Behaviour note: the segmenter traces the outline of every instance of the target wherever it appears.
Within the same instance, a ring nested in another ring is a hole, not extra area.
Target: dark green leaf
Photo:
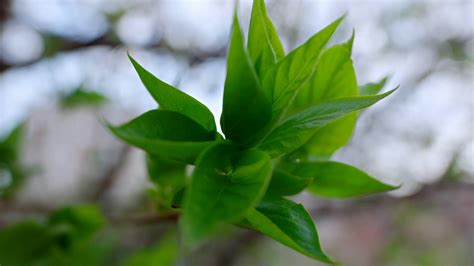
[[[250,213],[246,217],[247,222],[256,230],[289,247],[309,257],[325,262],[333,262],[322,250],[319,241],[319,237],[315,226],[311,217],[306,211],[302,205],[280,197],[272,196],[266,196],[258,206]]]
[[[113,133],[128,143],[144,150],[151,154],[155,154],[159,156],[164,156],[170,159],[193,164],[197,156],[204,149],[212,143],[215,138],[215,133],[210,133],[196,122],[185,116],[177,112],[162,110],[152,110],[119,127],[108,125]]]
[[[256,150],[241,150],[236,146],[229,144],[217,144],[204,152],[198,159],[190,186],[185,197],[183,217],[181,225],[186,244],[192,247],[198,244],[225,224],[234,222],[240,219],[256,205],[265,191],[269,182],[272,169],[271,161],[266,153]]]
[[[317,64],[314,74],[300,90],[292,106],[292,113],[298,112],[316,104],[326,101],[344,97],[349,97],[358,96],[358,88],[354,69],[352,63],[349,47],[350,41],[348,43],[331,47],[322,54]],[[316,131],[303,148],[309,151],[312,156],[329,156],[347,143],[350,139],[354,130],[357,118],[357,114],[353,113],[337,120]]]
[[[388,79],[388,77],[386,77],[375,83],[368,83],[359,87],[360,93],[362,95],[374,95],[380,92],[385,85]]]
[[[266,125],[271,118],[271,108],[269,96],[265,95],[260,85],[260,83],[249,56],[244,45],[244,40],[238,22],[237,16],[235,16],[232,32],[231,42],[228,54],[227,63],[227,73],[224,90],[223,109],[221,119],[221,127],[227,138],[242,144],[250,142],[255,133]]]
[[[141,80],[151,95],[157,102],[160,106],[160,109],[174,111],[180,113],[192,119],[206,129],[207,131],[214,132],[216,129],[214,118],[212,114],[208,108],[197,100],[176,88],[164,82],[157,78],[145,69],[129,55],[129,57]]]
[[[333,198],[345,198],[366,195],[372,193],[387,191],[395,189],[398,187],[385,184],[377,180],[358,169],[352,166],[341,163],[328,161],[326,162],[313,162],[303,163],[304,167],[308,169],[308,173],[312,172],[313,181],[308,188],[309,191],[319,196]]]
[[[296,165],[297,164],[290,163],[286,163],[282,165],[280,165],[274,170],[268,189],[268,193],[276,195],[281,195],[286,196],[291,195],[295,195],[304,190],[312,181],[312,176],[308,176],[302,175],[300,170],[291,166]]]
[[[315,131],[343,116],[355,111],[365,108],[373,104],[391,94],[394,90],[379,95],[360,97],[345,98],[324,102],[308,109],[300,113],[295,114],[284,121],[272,131],[268,137],[259,145],[259,148],[269,153],[272,157],[276,157],[294,150],[298,148],[308,141]]]
[[[300,87],[305,83],[312,73],[321,52],[323,48],[335,31],[343,18],[339,18],[324,29],[317,33],[301,46],[294,50],[287,56],[281,60],[267,72],[263,82],[263,87],[267,94],[272,96],[272,102],[273,122],[277,122],[282,114],[286,110]]]
[[[256,70],[257,74],[262,81],[266,73],[276,62],[284,57],[285,53],[276,30],[267,14],[264,0],[254,0],[253,5],[249,30],[248,49]]]

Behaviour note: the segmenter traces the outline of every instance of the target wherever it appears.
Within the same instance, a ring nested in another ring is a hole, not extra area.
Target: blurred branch
[[[101,179],[101,181],[98,186],[98,188],[92,198],[93,201],[99,201],[114,183],[123,166],[125,165],[127,157],[131,149],[129,145],[123,145],[117,160],[109,168]]]
[[[410,201],[426,201],[433,202],[437,197],[441,197],[441,200],[445,200],[446,196],[459,195],[469,195],[467,204],[474,205],[474,184],[448,181],[442,181],[434,184],[424,186],[419,192],[407,197],[402,198],[398,198],[387,195],[378,195],[347,201],[322,200],[322,205],[311,210],[310,213],[321,217],[327,217],[337,215],[345,215],[360,211],[367,208],[390,208],[399,203]],[[34,205],[28,205],[11,202],[4,202],[0,201],[0,225],[5,225],[11,223],[13,219],[7,219],[9,215],[17,216],[15,220],[22,219],[28,216],[41,215],[46,215],[55,210],[47,207]],[[179,213],[160,214],[156,213],[134,215],[133,213],[123,217],[118,217],[105,213],[105,214],[113,224],[124,225],[138,225],[155,224],[163,222],[177,222],[179,218]]]
[[[120,225],[132,225],[136,226],[143,225],[157,224],[163,222],[171,222],[176,223],[179,218],[179,213],[170,213],[166,214],[147,214],[133,215],[129,215],[122,217],[109,217],[109,221],[113,224]]]
[[[432,202],[437,199],[445,200],[445,195],[474,195],[474,184],[448,181],[441,181],[436,183],[425,185],[416,193],[412,195],[404,197],[394,197],[386,194],[384,195],[375,195],[347,201],[322,200],[321,206],[310,210],[310,213],[316,216],[323,217],[338,215],[343,215],[361,211],[363,209],[386,208],[390,208],[397,204],[405,202]],[[474,205],[474,197],[471,196],[469,200],[468,204]],[[446,203],[450,203],[448,200]]]
[[[198,64],[210,58],[217,58],[225,56],[226,51],[225,47],[212,51],[201,52],[197,52],[190,50],[177,50],[165,41],[158,42],[158,44],[146,47],[143,49],[152,50],[161,49],[166,50],[172,53],[186,57],[188,59],[191,66]],[[89,42],[84,43],[58,37],[53,37],[59,39],[53,55],[62,52],[69,52],[89,48],[100,46],[106,46],[112,48],[122,47],[124,45],[116,40],[112,40],[106,35]],[[12,64],[0,60],[0,74],[5,71],[11,68],[28,66],[47,58],[44,54],[43,56],[24,64]]]

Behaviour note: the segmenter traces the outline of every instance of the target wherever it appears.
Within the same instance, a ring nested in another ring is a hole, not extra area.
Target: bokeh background
[[[141,84],[126,55],[127,50],[156,76],[180,88],[209,106],[216,116],[220,116],[225,70],[225,59],[234,1],[204,0],[1,0],[0,5],[0,139],[5,139],[18,125],[23,124],[18,159],[14,170],[4,162],[0,162],[0,187],[18,186],[7,199],[0,201],[0,228],[26,217],[40,217],[54,208],[85,202],[98,202],[106,215],[114,221],[117,245],[109,265],[119,265],[127,255],[160,239],[166,229],[174,226],[172,222],[154,223],[144,219],[130,219],[122,222],[122,218],[145,214],[153,208],[142,152],[126,146],[112,137],[99,120],[104,117],[113,122],[121,122],[157,106]],[[315,199],[304,193],[295,200],[305,204],[315,219],[323,245],[329,254],[346,265],[441,265],[474,265],[474,259],[474,37],[473,1],[358,0],[354,1],[267,0],[267,9],[277,28],[287,52],[342,14],[347,13],[347,17],[333,39],[333,43],[345,41],[355,28],[353,59],[360,85],[390,76],[387,88],[402,85],[395,94],[362,114],[351,143],[336,154],[335,159],[355,165],[388,183],[403,185],[393,193],[344,201]],[[223,236],[194,253],[181,256],[176,265],[320,265],[264,237],[237,231]],[[239,8],[242,27],[247,30],[252,1],[241,0]]]

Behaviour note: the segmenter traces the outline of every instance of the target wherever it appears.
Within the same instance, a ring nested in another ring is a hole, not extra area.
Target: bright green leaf
[[[345,98],[324,102],[307,109],[290,117],[284,121],[272,131],[268,137],[259,145],[259,149],[267,151],[273,158],[292,151],[298,148],[308,141],[308,140],[314,133],[318,129],[350,113],[367,107],[373,104],[391,94],[395,90],[392,90],[383,94],[372,96]]]
[[[359,87],[360,93],[362,95],[374,95],[380,92],[385,85],[388,79],[388,77],[386,77],[375,83],[368,83]]]
[[[317,64],[314,74],[305,84],[300,90],[293,104],[291,113],[297,112],[322,102],[339,98],[358,96],[358,90],[356,77],[348,47],[351,42],[350,40],[348,43],[334,46],[323,52]],[[319,129],[315,133],[303,147],[313,156],[329,156],[344,145],[350,140],[356,124],[357,117],[357,113],[352,113]]]
[[[352,166],[336,162],[326,161],[324,162],[314,162],[302,163],[303,166],[312,172],[313,181],[308,188],[309,191],[319,196],[331,198],[345,198],[392,190],[397,188],[397,187],[385,184],[368,175],[362,171]]]
[[[261,81],[263,79],[266,73],[276,62],[285,56],[284,50],[276,30],[267,14],[264,0],[255,0],[253,4],[249,30],[248,47],[249,53],[254,63],[255,69]]]
[[[247,221],[254,229],[291,248],[309,257],[325,262],[331,263],[332,261],[322,250],[319,241],[319,237],[315,226],[311,217],[306,211],[302,205],[280,197],[272,196],[266,196],[262,201],[252,212],[245,216]]]
[[[270,95],[272,95],[272,102],[273,122],[277,122],[288,107],[298,90],[307,80],[313,72],[320,53],[335,31],[343,18],[341,17],[316,34],[303,44],[294,50],[268,71],[263,81],[263,89]]]
[[[217,144],[204,152],[198,159],[192,178],[191,184],[185,197],[183,217],[181,225],[186,244],[192,247],[198,244],[225,224],[234,222],[240,219],[256,205],[267,188],[272,169],[271,161],[266,153],[256,150],[242,150],[238,147],[230,144]]]
[[[223,109],[221,119],[221,127],[227,138],[242,144],[250,142],[255,133],[266,125],[271,118],[271,108],[269,96],[264,94],[250,58],[244,45],[244,41],[237,17],[235,15],[227,61],[227,74],[224,87]]]
[[[162,110],[153,110],[147,112],[127,123],[118,127],[108,125],[112,132],[120,138],[130,144],[140,148],[151,154],[155,154],[160,156],[164,156],[170,159],[193,164],[200,152],[211,144],[215,138],[215,133],[210,133],[197,123],[189,118],[177,112]]]
[[[129,55],[129,57],[141,80],[151,95],[159,105],[161,109],[173,111],[180,113],[190,118],[195,121],[207,130],[213,133],[216,129],[214,118],[212,114],[208,108],[197,100],[176,88],[164,82],[157,78],[145,69]]]

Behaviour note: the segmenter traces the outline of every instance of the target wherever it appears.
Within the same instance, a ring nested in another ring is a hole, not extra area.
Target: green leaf
[[[312,73],[322,49],[329,40],[339,25],[343,18],[341,17],[316,34],[303,44],[289,54],[268,71],[263,81],[263,89],[270,95],[272,95],[272,104],[273,122],[277,122],[288,106],[291,102],[299,88],[305,83]]]
[[[163,158],[155,155],[147,154],[146,158],[148,175],[151,180],[155,185],[150,191],[152,197],[158,208],[165,210],[171,210],[173,203],[173,199],[178,191],[184,188],[186,180],[186,168],[187,164]]]
[[[349,97],[358,96],[358,90],[356,77],[348,47],[351,43],[351,40],[345,44],[336,45],[325,51],[321,56],[316,67],[314,74],[306,84],[300,90],[292,106],[292,113],[298,112],[316,104],[329,100],[345,97]],[[319,129],[315,133],[303,147],[313,156],[330,156],[338,149],[347,144],[351,137],[355,127],[357,119],[357,113],[352,113]]]
[[[40,260],[44,253],[49,251],[52,239],[49,237],[45,226],[36,222],[30,221],[24,221],[7,227],[0,231],[0,264],[7,266],[17,266],[32,265],[35,261]]]
[[[225,224],[234,222],[240,219],[255,206],[268,186],[272,169],[271,161],[266,153],[256,150],[241,150],[236,146],[229,144],[217,144],[205,151],[198,159],[192,178],[191,184],[185,196],[183,218],[181,222],[182,230],[185,241],[190,247],[194,247]]]
[[[210,110],[204,105],[192,97],[172,86],[164,82],[157,78],[145,69],[129,55],[128,55],[141,80],[151,95],[159,105],[161,109],[173,111],[180,113],[190,118],[202,126],[208,131],[212,132],[216,131],[216,128],[214,118]]]
[[[63,239],[67,237],[69,241],[80,240],[87,240],[94,234],[104,226],[106,222],[105,218],[97,206],[90,204],[85,204],[72,207],[66,207],[58,210],[51,214],[48,221],[48,225],[55,234]]]
[[[325,161],[327,162],[314,162],[302,163],[303,166],[312,172],[313,181],[308,188],[309,191],[319,196],[331,198],[345,198],[392,190],[399,187],[388,185],[381,182],[368,175],[362,171],[352,166],[337,162]]]
[[[260,79],[262,81],[266,73],[276,62],[285,56],[284,50],[276,30],[267,14],[264,0],[255,0],[253,3],[252,11],[249,29],[248,50],[251,57],[254,63],[255,69]]]
[[[244,41],[237,17],[235,15],[232,33],[231,42],[228,54],[227,63],[227,74],[224,87],[223,109],[221,119],[221,127],[227,138],[239,143],[245,144],[251,141],[257,131],[264,127],[268,123],[271,118],[271,107],[269,97],[263,92],[249,56],[244,45]]]
[[[276,195],[280,195],[284,196],[295,195],[299,193],[305,189],[313,180],[312,176],[307,176],[303,170],[297,168],[298,164],[290,163],[285,163],[283,164],[279,164],[278,167],[274,169],[272,177],[267,192]]]
[[[172,231],[172,232],[165,234],[157,243],[150,247],[136,252],[125,261],[124,266],[170,266],[174,265],[177,260],[179,252],[178,251],[178,244],[176,232]]]
[[[355,111],[365,108],[373,104],[391,94],[395,90],[392,90],[383,94],[371,96],[344,98],[331,101],[324,102],[307,109],[290,117],[284,121],[272,131],[268,137],[259,145],[259,149],[263,150],[269,153],[273,158],[292,151],[305,144],[315,131],[343,116]]]
[[[159,156],[164,156],[170,159],[193,164],[199,153],[213,142],[215,138],[215,133],[210,133],[196,122],[185,116],[176,112],[164,110],[154,110],[147,112],[127,123],[118,127],[108,126],[114,134],[123,140],[130,144],[140,148],[151,154],[155,154]]]
[[[362,95],[374,95],[380,92],[385,85],[388,79],[388,77],[386,77],[375,83],[368,83],[359,87],[360,93]]]
[[[98,92],[84,90],[82,87],[81,87],[68,94],[63,96],[60,103],[63,108],[72,108],[80,106],[99,106],[107,102],[108,98],[104,95]]]
[[[319,241],[319,237],[315,226],[311,217],[306,211],[302,205],[280,197],[272,196],[266,196],[262,201],[252,212],[245,216],[247,221],[254,229],[291,248],[311,258],[325,262],[331,263],[332,261],[322,250]]]

